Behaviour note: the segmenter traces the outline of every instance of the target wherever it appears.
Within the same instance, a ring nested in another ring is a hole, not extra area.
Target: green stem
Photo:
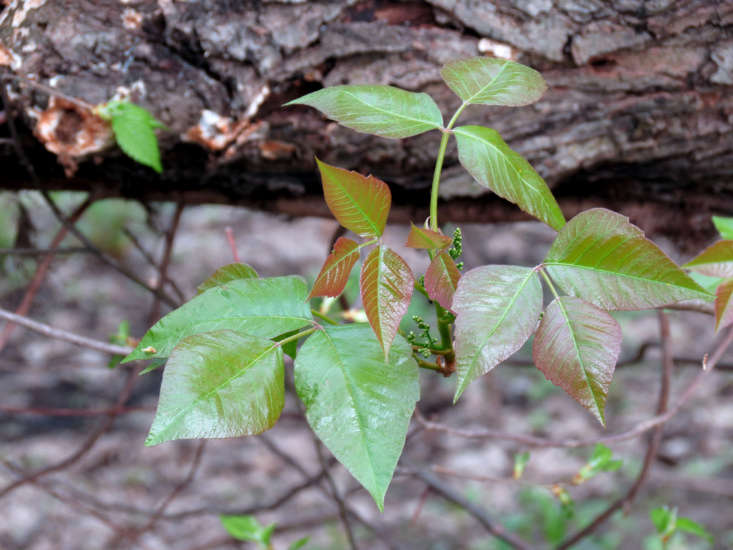
[[[552,281],[549,276],[545,271],[541,264],[536,269],[541,274],[548,286],[555,298],[557,299],[560,297]]]
[[[329,324],[334,325],[338,325],[339,323],[331,318],[315,309],[311,309],[312,314],[316,317],[324,321]]]
[[[293,335],[287,337],[277,342],[277,345],[281,346],[294,340],[297,340],[314,332],[319,329],[317,327],[311,327],[311,328],[304,330]]]
[[[430,205],[430,228],[434,231],[438,231],[438,220],[437,215],[439,190],[440,180],[444,158],[451,132],[450,131],[462,112],[468,104],[464,102],[456,111],[443,131],[435,166],[431,190]]]
[[[417,363],[420,368],[422,368],[440,372],[443,372],[443,370],[440,366],[435,363],[430,362],[417,358],[416,359]]]

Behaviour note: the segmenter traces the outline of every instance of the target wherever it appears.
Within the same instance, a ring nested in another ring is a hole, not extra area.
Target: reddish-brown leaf
[[[733,279],[727,279],[718,286],[716,290],[715,308],[716,326],[715,328],[716,332],[732,324],[733,324],[733,302],[731,299],[733,296]]]
[[[442,234],[442,233],[419,227],[412,224],[410,232],[407,238],[406,246],[418,249],[444,249],[451,245],[452,241],[451,237]]]
[[[621,345],[622,336],[620,326],[607,312],[579,298],[568,296],[557,297],[547,308],[535,336],[533,347],[533,358],[536,366],[554,384],[560,387],[594,415],[605,426],[604,411],[607,396]]]
[[[371,251],[361,269],[360,287],[362,300],[367,317],[386,355],[397,332],[401,320],[407,311],[414,287],[414,277],[409,267],[399,255],[384,246],[378,246]]]
[[[386,183],[372,176],[366,177],[356,172],[335,167],[322,162],[316,159],[321,174],[325,200],[334,217],[346,228],[363,237],[377,237],[382,235],[391,205],[391,193]]]
[[[715,243],[708,247],[692,260],[683,266],[691,270],[708,276],[725,278],[729,277],[733,277],[733,240],[723,240]]]
[[[335,243],[332,251],[327,258],[321,270],[314,283],[313,288],[308,296],[308,300],[317,296],[330,296],[334,297],[340,295],[343,291],[346,285],[352,269],[359,257],[359,245],[355,241],[341,236]]]
[[[445,309],[451,309],[454,294],[461,275],[454,261],[448,253],[444,251],[434,257],[429,266],[425,274],[425,289],[430,299],[436,301]]]

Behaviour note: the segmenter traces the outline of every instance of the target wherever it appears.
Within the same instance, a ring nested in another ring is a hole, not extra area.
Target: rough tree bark
[[[550,89],[539,103],[522,109],[472,108],[461,121],[493,126],[538,169],[555,191],[567,216],[592,205],[604,205],[624,212],[648,231],[696,240],[710,233],[710,213],[733,214],[733,3],[722,0],[430,0],[422,3],[375,0],[150,1],[12,0],[0,15],[0,70],[18,77],[8,82],[9,95],[20,117],[23,147],[46,188],[92,190],[100,196],[238,203],[296,215],[326,214],[314,167],[314,155],[334,164],[378,175],[392,185],[395,205],[393,221],[422,220],[426,216],[432,164],[439,137],[437,132],[395,142],[338,128],[312,109],[280,107],[284,102],[323,86],[347,83],[380,83],[429,92],[447,113],[459,104],[439,78],[439,67],[448,60],[484,54],[508,55],[543,72]],[[125,158],[109,141],[109,134],[94,125],[83,109],[58,97],[49,105],[50,94],[32,83],[41,83],[66,96],[97,105],[123,93],[150,110],[172,130],[161,135],[166,170],[161,177]],[[474,184],[458,165],[454,148],[447,157],[440,221],[495,221],[519,219],[517,210]],[[0,188],[21,189],[32,185],[9,140],[2,139]],[[1,125],[0,138],[9,136]]]

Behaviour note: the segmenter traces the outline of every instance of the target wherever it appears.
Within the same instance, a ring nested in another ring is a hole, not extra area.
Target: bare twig
[[[173,248],[175,237],[185,205],[180,201],[176,206],[170,226],[168,230],[165,234],[165,242],[163,254],[158,269],[158,278],[154,287],[158,293],[155,294],[152,308],[149,317],[151,323],[157,321],[160,315],[160,295],[167,279],[167,273]]]
[[[154,412],[156,408],[150,407],[117,407],[98,409],[80,409],[58,408],[28,407],[14,407],[0,406],[0,412],[7,414],[21,414],[64,417],[87,417],[98,416],[119,415],[134,412]]]
[[[156,262],[151,253],[147,251],[135,234],[127,227],[123,227],[122,232],[133,245],[139,253],[140,253],[150,266],[157,267]],[[180,302],[184,302],[185,296],[183,292],[176,283],[170,276],[167,276],[165,280],[175,293]]]
[[[325,474],[325,478],[330,488],[332,497],[336,503],[341,521],[351,550],[359,550],[356,542],[348,515],[348,510],[335,482],[328,469],[328,465],[319,441],[314,436],[313,441],[321,467]]]
[[[132,352],[133,348],[126,346],[120,346],[84,337],[59,329],[50,326],[15,314],[0,308],[0,319],[15,323],[45,336],[56,339],[72,343],[80,346],[110,354],[117,355],[127,355]]]
[[[234,261],[235,263],[240,263],[240,258],[237,249],[235,238],[231,227],[227,226],[225,230],[226,237],[230,247]]]
[[[0,491],[0,499],[19,487],[28,483],[32,483],[44,476],[64,469],[75,463],[89,452],[97,441],[111,426],[116,418],[114,414],[110,414],[87,438],[79,448],[72,454],[66,458],[56,463],[35,472],[28,474],[24,477],[16,481],[9,484]],[[128,371],[126,383],[119,395],[116,403],[116,407],[121,407],[128,399],[133,387],[140,369],[138,368]]]
[[[58,248],[54,249],[50,248],[0,248],[0,255],[19,256],[40,256],[52,253],[56,255],[66,254],[89,253],[90,251],[84,247],[66,247],[62,248]]]
[[[506,542],[515,548],[522,550],[528,550],[532,547],[515,535],[507,531],[490,517],[485,510],[469,500],[446,484],[429,471],[422,469],[415,469],[412,474],[420,479],[436,494],[466,510],[472,516],[492,535]]]
[[[34,298],[38,291],[46,275],[55,255],[55,249],[59,246],[66,236],[68,232],[67,228],[62,226],[54,237],[50,245],[48,253],[38,265],[31,281],[20,304],[16,309],[15,313],[20,316],[24,316],[28,314]],[[68,219],[70,224],[75,224],[92,203],[93,201],[91,197],[87,197],[74,211]],[[4,348],[12,334],[15,327],[15,323],[9,321],[5,326],[0,336],[0,352]]]

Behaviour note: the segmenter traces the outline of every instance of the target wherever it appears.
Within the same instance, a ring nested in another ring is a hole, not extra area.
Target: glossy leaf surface
[[[345,85],[325,88],[292,101],[285,105],[305,104],[318,109],[328,117],[351,129],[361,132],[389,138],[404,138],[442,127],[442,114],[432,98],[428,94],[410,92],[390,86],[380,85]]]
[[[239,263],[233,263],[221,267],[215,271],[212,275],[197,287],[197,295],[211,288],[223,285],[237,279],[259,278],[257,273],[250,265]]]
[[[182,340],[173,351],[164,370],[157,412],[145,444],[152,445],[176,439],[235,437],[260,433],[272,427],[281,413],[284,402],[284,368],[282,351],[278,345],[271,341],[228,330],[222,330],[191,335]]]
[[[399,255],[384,246],[378,246],[370,252],[362,267],[360,279],[360,289],[362,301],[368,320],[384,350],[385,356],[389,353],[389,349],[398,329],[401,320],[407,311],[414,287],[414,277],[409,267]]]
[[[733,277],[733,240],[722,240],[711,245],[704,250],[692,260],[682,266],[707,276],[724,278]]]
[[[546,183],[525,159],[507,145],[495,130],[479,126],[462,126],[454,130],[458,147],[459,161],[475,180],[503,198],[515,204],[521,209],[558,230],[566,223],[560,208]]]
[[[545,260],[546,270],[557,284],[567,293],[581,298],[607,310],[633,310],[654,308],[690,299],[712,300],[712,296],[696,283],[651,241],[647,239],[639,228],[631,224],[626,217],[605,209],[597,208],[583,212],[574,218],[560,231]]]
[[[716,321],[715,330],[718,331],[732,324],[733,324],[733,302],[731,299],[733,296],[733,279],[727,279],[717,287],[716,293],[715,305],[714,303]]]
[[[419,396],[418,368],[412,357],[411,346],[401,337],[396,337],[386,361],[383,351],[368,326],[363,324],[328,326],[309,337],[299,351],[295,364],[295,388],[306,408],[308,424],[333,454],[370,493],[381,510],[383,506],[384,496],[403,448],[409,423]]]
[[[733,240],[733,217],[712,216],[712,220],[716,228],[723,239]]]
[[[564,296],[554,300],[545,311],[533,343],[533,358],[536,366],[554,384],[560,387],[594,415],[605,426],[604,412],[606,400],[618,356],[620,352],[622,336],[620,326],[607,312],[576,297]]]
[[[312,319],[310,308],[306,300],[307,288],[302,278],[294,276],[283,277],[233,280],[225,285],[211,288],[165,316],[150,328],[134,351],[125,358],[125,362],[138,359],[149,359],[159,357],[168,357],[175,346],[181,339],[193,334],[224,329],[234,330],[264,338],[270,338],[308,325]]]
[[[536,272],[532,269],[518,266],[490,265],[472,269],[461,277],[451,308],[456,312],[455,335],[457,385],[454,401],[458,399],[467,386],[477,377],[488,372],[522,347],[535,330],[542,310],[542,288]]]
[[[325,200],[331,212],[341,225],[359,235],[363,237],[377,237],[382,235],[390,209],[391,201],[391,193],[387,184],[373,176],[366,177],[356,172],[342,169],[322,162],[316,158],[321,175]]]
[[[336,297],[342,293],[347,283],[353,267],[358,260],[360,247],[355,241],[344,237],[339,237],[335,243],[332,251],[327,258],[320,272],[307,299],[318,296],[327,296]]]
[[[452,238],[441,233],[424,228],[419,227],[412,224],[407,239],[406,246],[417,249],[426,249],[430,250],[447,248],[452,242]]]
[[[112,101],[99,108],[100,115],[104,118],[110,120],[115,139],[121,149],[134,160],[153,169],[158,173],[162,173],[162,168],[157,138],[153,129],[163,127],[147,110],[133,103],[125,101]]]
[[[426,292],[431,300],[436,301],[446,310],[450,310],[457,285],[461,275],[454,261],[448,253],[444,251],[436,255],[429,265],[425,275],[425,279],[424,283]]]
[[[475,104],[514,106],[526,105],[537,101],[547,89],[547,85],[539,72],[527,66],[505,59],[486,57],[476,57],[447,63],[441,70],[441,76],[451,89],[457,95],[465,102]]]

